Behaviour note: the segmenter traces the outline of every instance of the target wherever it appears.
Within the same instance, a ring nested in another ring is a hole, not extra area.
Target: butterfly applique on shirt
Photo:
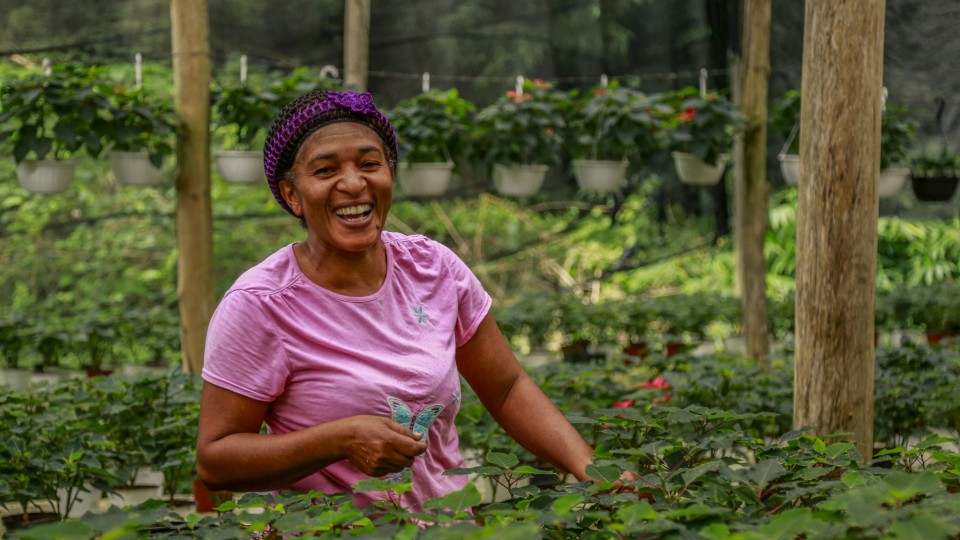
[[[420,442],[426,442],[429,429],[446,406],[439,404],[434,404],[427,407],[414,416],[410,408],[405,402],[398,398],[392,397],[388,397],[388,403],[391,409],[391,416],[394,421],[408,427],[413,431],[421,435]]]

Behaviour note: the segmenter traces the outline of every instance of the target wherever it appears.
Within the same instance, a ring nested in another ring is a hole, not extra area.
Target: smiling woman
[[[461,374],[494,417],[518,442],[545,460],[585,481],[592,450],[517,362],[490,314],[491,298],[465,264],[446,247],[422,236],[408,236],[383,230],[392,202],[397,143],[392,127],[367,94],[313,91],[289,104],[276,119],[265,144],[265,174],[277,202],[305,225],[306,240],[289,244],[243,274],[225,294],[208,328],[197,452],[199,477],[212,489],[259,491],[284,488],[330,493],[349,492],[354,484],[371,477],[413,476],[413,490],[404,494],[356,493],[353,498],[361,507],[384,497],[417,510],[425,499],[441,497],[466,485],[466,476],[444,475],[444,471],[465,466],[454,421],[460,405]]]

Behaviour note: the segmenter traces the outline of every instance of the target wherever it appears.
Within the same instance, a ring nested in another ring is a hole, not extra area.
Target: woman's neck
[[[329,250],[308,240],[295,244],[294,251],[301,270],[307,278],[324,288],[333,292],[347,296],[369,296],[381,288],[386,277],[387,269],[386,252],[382,242],[379,242],[368,251],[356,254],[345,254]]]

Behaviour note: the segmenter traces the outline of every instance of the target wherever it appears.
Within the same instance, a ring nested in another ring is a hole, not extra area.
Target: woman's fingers
[[[414,459],[425,452],[427,448],[426,442],[419,442],[420,435],[386,417],[370,416],[361,416],[354,419],[356,424],[353,430],[352,443],[348,445],[347,457],[360,471],[372,476],[379,476],[400,471],[413,465]]]

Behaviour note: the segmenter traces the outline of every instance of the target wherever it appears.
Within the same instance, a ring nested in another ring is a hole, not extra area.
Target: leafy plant
[[[801,102],[799,89],[791,89],[776,101],[772,108],[770,118],[770,128],[782,137],[786,146],[785,153],[790,154],[799,154],[800,141],[799,136],[800,110]]]
[[[110,110],[110,102],[94,90],[99,69],[93,67],[85,69],[68,65],[53,65],[48,75],[38,71],[22,78],[11,81],[0,87],[0,128],[13,123],[13,127],[0,131],[0,140],[9,139],[13,144],[14,159],[18,163],[31,156],[42,160],[52,155],[53,159],[60,159],[72,156],[82,150],[95,157],[100,154],[104,146],[101,136],[109,130],[109,119],[106,112]]]
[[[389,113],[390,120],[397,134],[400,153],[404,160],[410,162],[453,162],[463,149],[471,118],[476,107],[470,102],[460,97],[456,89],[445,90],[433,90],[408,98],[398,103]]]
[[[922,154],[911,157],[910,162],[911,175],[915,177],[932,178],[930,177],[949,178],[954,178],[960,175],[960,156],[943,147],[939,152]]]
[[[728,154],[731,150],[735,135],[746,125],[742,115],[728,98],[716,92],[710,92],[703,95],[695,88],[689,87],[663,96],[665,102],[671,106],[670,113],[664,119],[664,126],[669,137],[669,144],[674,150],[692,153],[707,163],[717,163],[721,154]]]
[[[884,107],[881,117],[881,145],[880,149],[881,169],[894,165],[907,163],[909,151],[913,145],[913,139],[915,131],[915,122],[908,117],[908,109],[904,106],[894,105],[888,102]]]
[[[538,81],[524,81],[523,92],[509,91],[478,112],[475,118],[474,142],[471,152],[474,157],[493,163],[506,164],[553,164],[559,162],[563,141],[562,134],[565,127],[564,111],[569,104],[566,94],[553,89],[549,83]]]
[[[613,160],[631,159],[638,161],[648,160],[663,146],[660,117],[668,113],[669,107],[661,103],[658,96],[652,96],[628,87],[622,87],[615,81],[606,86],[594,88],[576,101],[568,112],[567,131],[569,135],[565,141],[572,157],[586,159]]]
[[[143,150],[148,151],[152,165],[159,167],[163,159],[173,154],[172,138],[176,129],[175,113],[171,104],[167,101],[147,94],[143,90],[131,89],[118,85],[105,94],[111,103],[110,118],[103,136],[115,150],[134,152]]]

